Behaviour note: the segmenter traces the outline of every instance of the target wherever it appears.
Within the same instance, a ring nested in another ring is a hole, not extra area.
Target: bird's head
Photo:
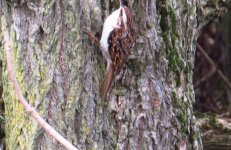
[[[120,2],[120,7],[127,6],[128,4],[127,0],[119,0]]]

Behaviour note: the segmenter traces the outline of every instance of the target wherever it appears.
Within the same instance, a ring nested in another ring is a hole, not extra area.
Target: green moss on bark
[[[32,138],[34,137],[35,129],[37,125],[36,124],[33,120],[29,118],[27,113],[25,112],[24,108],[19,101],[17,97],[14,89],[11,83],[8,78],[8,73],[6,67],[6,57],[4,52],[3,59],[3,78],[2,76],[4,86],[3,97],[4,97],[5,109],[6,124],[5,128],[6,134],[6,144],[8,149],[32,149],[33,142]],[[25,83],[24,84],[25,75],[23,72],[22,66],[23,66],[21,62],[20,61],[19,57],[21,53],[20,49],[17,45],[16,39],[15,32],[12,31],[10,35],[10,39],[12,40],[12,46],[13,44],[12,50],[14,63],[13,64],[15,73],[18,83],[20,86],[23,94],[28,94],[26,88],[27,90]],[[2,29],[7,32],[7,25],[6,20],[3,16],[1,19],[2,23]],[[31,97],[30,102],[34,102],[33,96],[27,95]]]
[[[174,72],[176,73],[175,77],[176,85],[179,86],[180,86],[181,82],[180,77],[180,72],[182,65],[181,57],[179,52],[179,48],[177,47],[177,43],[179,39],[179,36],[177,32],[177,22],[176,13],[174,9],[170,6],[168,5],[166,1],[160,1],[162,2],[158,2],[158,6],[160,7],[159,14],[161,18],[160,22],[160,26],[162,30],[163,33],[161,35],[166,46],[166,51],[168,62],[168,67],[170,72]]]

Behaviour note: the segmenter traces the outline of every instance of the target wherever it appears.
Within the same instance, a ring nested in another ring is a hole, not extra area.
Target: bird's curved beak
[[[123,1],[124,0],[119,0],[120,6],[120,7],[124,6]]]

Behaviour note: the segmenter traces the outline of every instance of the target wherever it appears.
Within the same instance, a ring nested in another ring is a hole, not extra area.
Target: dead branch
[[[215,63],[208,55],[200,45],[200,44],[197,43],[196,45],[198,49],[200,52],[210,64],[213,68],[215,67],[217,72],[222,79],[223,79],[230,89],[231,89],[231,84],[228,79],[223,73],[220,69],[218,69]]]
[[[230,137],[231,129],[230,116],[216,116],[208,117],[208,115],[206,119],[206,117],[198,118],[196,122],[196,125],[201,129],[202,133],[202,137],[203,141],[204,149],[216,150],[219,149],[226,150],[230,150],[231,148],[231,143],[230,145],[231,139],[231,135]]]
[[[24,97],[21,90],[19,85],[16,79],[12,61],[12,42],[9,36],[8,32],[6,28],[6,21],[4,17],[4,23],[1,24],[4,24],[5,22],[5,26],[3,27],[3,31],[4,45],[6,54],[7,62],[7,68],[9,76],[9,78],[12,83],[14,89],[19,100],[24,107],[26,111],[30,115],[34,118],[39,125],[53,138],[63,145],[66,149],[71,150],[77,150],[77,148],[73,146],[70,142],[63,137],[41,117],[39,115],[35,110],[27,101]]]
[[[204,82],[211,78],[216,72],[216,68],[217,67],[213,66],[210,71],[199,80],[195,82],[197,83],[194,84],[194,88],[196,89],[197,88]]]

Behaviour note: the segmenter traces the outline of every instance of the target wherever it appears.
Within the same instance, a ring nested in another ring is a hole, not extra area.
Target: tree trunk
[[[167,1],[145,0],[129,1],[129,6],[132,10],[135,22],[137,39],[129,59],[119,75],[115,78],[110,91],[105,101],[101,101],[99,97],[99,88],[105,74],[105,62],[99,48],[92,46],[83,31],[86,27],[95,32],[100,32],[105,16],[120,6],[117,0],[75,0],[30,1],[2,0],[2,9],[3,13],[1,17],[2,29],[7,29],[13,42],[13,57],[16,76],[24,95],[30,104],[34,106],[41,116],[62,135],[80,149],[135,149],[139,150],[152,149],[164,150],[175,149],[202,149],[199,131],[195,124],[192,107],[194,100],[194,92],[192,82],[192,73],[195,49],[195,43],[198,29],[208,15],[223,12],[223,3],[217,2],[215,7],[209,5],[207,12],[207,4],[194,0]],[[6,136],[6,146],[8,150],[23,149],[64,149],[60,144],[50,138],[24,110],[18,99],[8,78],[5,52],[2,59],[3,65],[3,97],[5,106]]]

